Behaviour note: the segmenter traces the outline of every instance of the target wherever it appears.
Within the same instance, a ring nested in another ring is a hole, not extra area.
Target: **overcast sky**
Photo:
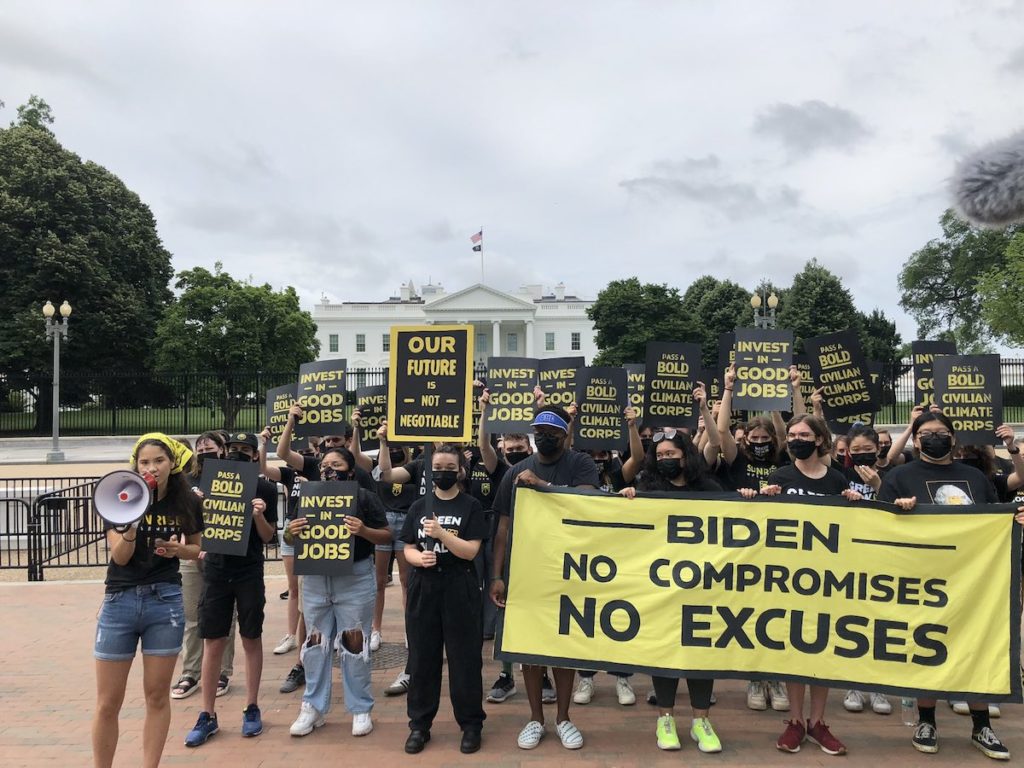
[[[897,273],[905,258],[939,232],[937,220],[949,202],[946,181],[963,151],[1021,128],[1024,85],[1024,0],[881,2],[735,2],[686,0],[541,2],[410,0],[403,2],[5,2],[0,7],[0,93],[6,122],[32,92],[46,98],[56,114],[55,132],[65,146],[115,172],[151,206],[177,270],[221,261],[232,275],[297,288],[309,309],[324,291],[331,300],[383,300],[405,280],[442,282],[450,292],[479,281],[479,260],[468,239],[483,224],[487,283],[507,291],[532,281],[592,298],[611,280],[630,276],[680,287],[706,272],[753,287],[762,276],[782,285],[813,255],[845,280],[861,310],[883,307],[909,340],[915,323],[898,309]]]

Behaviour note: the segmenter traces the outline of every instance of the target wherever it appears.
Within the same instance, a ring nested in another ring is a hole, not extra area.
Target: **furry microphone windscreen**
[[[1014,223],[1024,222],[1024,130],[1007,138],[987,145],[966,158],[957,166],[952,183],[953,192],[959,212],[974,224],[992,228],[1001,228]]]

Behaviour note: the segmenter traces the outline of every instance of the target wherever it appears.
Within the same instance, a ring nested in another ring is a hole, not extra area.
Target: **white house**
[[[566,294],[564,285],[559,283],[551,294],[545,294],[540,285],[524,285],[513,295],[482,284],[475,284],[449,295],[440,284],[425,284],[419,293],[411,281],[401,286],[399,294],[381,302],[356,302],[328,303],[326,296],[313,310],[322,359],[345,358],[350,369],[387,367],[390,359],[390,329],[392,325],[449,324],[472,323],[475,327],[475,360],[483,365],[490,356],[521,356],[539,358],[583,356],[588,364],[597,353],[593,325],[585,312],[594,302]]]

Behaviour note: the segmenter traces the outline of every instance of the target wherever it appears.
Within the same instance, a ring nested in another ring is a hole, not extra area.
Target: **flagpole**
[[[485,284],[484,273],[484,265],[483,242],[483,228],[481,225],[480,232],[481,238],[479,243],[480,247],[481,273],[481,284]]]

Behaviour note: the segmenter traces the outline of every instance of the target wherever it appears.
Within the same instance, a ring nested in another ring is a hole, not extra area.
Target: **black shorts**
[[[204,639],[227,638],[233,615],[237,606],[238,624],[238,632],[243,638],[254,639],[261,637],[263,631],[265,598],[265,586],[262,574],[254,577],[233,581],[228,581],[217,579],[205,581],[199,604],[199,636]]]

